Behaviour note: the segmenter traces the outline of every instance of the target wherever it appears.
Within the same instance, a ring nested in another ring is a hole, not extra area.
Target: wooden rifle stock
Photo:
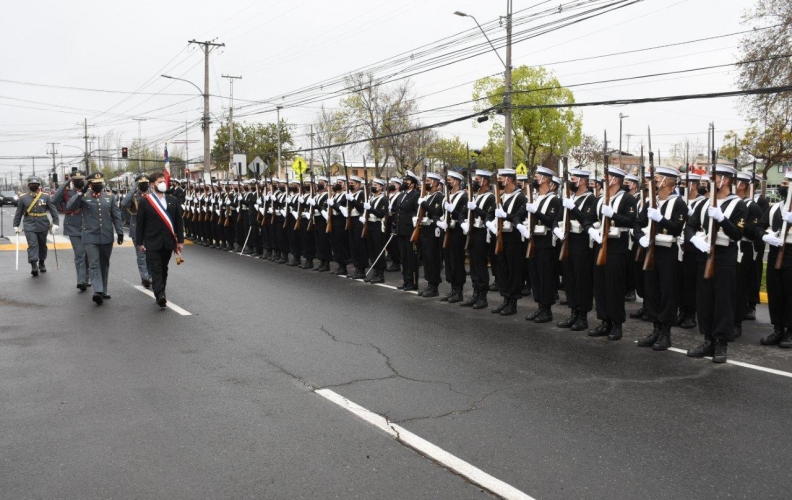
[[[415,227],[410,240],[413,243],[417,243],[420,239],[421,229],[422,225],[422,221],[425,215],[425,210],[419,202]],[[421,189],[420,198],[424,198],[426,195],[426,167],[424,167],[422,178],[422,184]]]
[[[309,216],[309,220],[307,228],[307,231],[312,231],[314,228],[314,209],[315,205],[311,205],[309,204],[308,208]],[[315,195],[314,190],[315,181],[313,171],[311,173],[311,179],[309,196],[313,200]]]
[[[295,213],[295,219],[296,219],[294,227],[294,231],[301,231],[302,209],[302,202],[303,188],[302,173],[300,177],[299,189],[297,195],[298,199],[296,212]]]
[[[559,255],[559,260],[562,261],[566,260],[569,256],[569,236],[571,232],[571,213],[569,209],[564,208],[564,214],[563,225],[564,237]],[[562,161],[563,169],[563,175],[562,179],[563,185],[564,199],[571,199],[571,190],[569,186],[568,175],[568,157],[564,156]]]
[[[350,189],[348,171],[347,165],[346,165],[344,153],[342,153],[342,158],[344,169],[346,184],[346,190],[347,196],[350,192]],[[346,205],[347,207],[347,213],[344,231],[351,231],[351,209],[349,205],[348,200]]]
[[[601,224],[601,235],[602,243],[597,258],[596,266],[603,266],[607,264],[608,243],[611,223],[611,217],[603,217]],[[604,194],[603,209],[605,205],[610,206],[610,178],[608,169],[609,163],[609,157],[607,153],[607,134],[605,134],[604,153],[604,161],[603,184]]]
[[[655,263],[655,240],[657,232],[657,223],[653,220],[649,219],[650,224],[649,235],[649,243],[644,261],[643,268],[644,271],[653,270]],[[650,170],[649,189],[649,207],[656,209],[658,205],[657,202],[657,196],[654,185],[654,180],[655,170],[653,162],[653,153],[650,149],[649,154],[649,166]]]
[[[495,250],[495,254],[499,255],[503,253],[503,219],[497,217],[497,229]],[[495,190],[496,200],[496,207],[502,209],[502,198],[501,194],[500,185],[496,178]]]
[[[641,146],[641,153],[640,176],[640,183],[641,209],[645,203],[648,197],[648,190],[645,178],[645,168],[643,158],[643,146]],[[636,253],[635,258],[635,262],[639,262],[645,258],[643,254],[643,248],[639,243]]]
[[[710,216],[709,223],[710,250],[709,250],[704,272],[703,279],[711,279],[714,275],[717,234],[719,231],[719,224]],[[715,184],[716,170],[716,154],[714,149],[711,151],[712,157],[712,162],[710,182],[710,207],[717,207],[717,189]],[[714,124],[711,128],[712,138],[712,145],[714,146]]]

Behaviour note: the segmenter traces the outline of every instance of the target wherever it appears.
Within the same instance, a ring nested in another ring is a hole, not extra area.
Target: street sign
[[[299,175],[305,173],[308,167],[306,161],[302,157],[298,156],[294,161],[291,166],[292,170]]]
[[[247,164],[247,159],[245,154],[233,154],[232,164],[235,174],[241,176],[244,174],[244,169]]]
[[[515,170],[517,175],[526,175],[529,173],[525,164],[521,162],[522,163],[518,164]]]
[[[254,174],[264,174],[269,167],[259,156],[256,156],[248,165],[247,167],[250,172]],[[258,173],[256,170],[256,165],[258,165]]]

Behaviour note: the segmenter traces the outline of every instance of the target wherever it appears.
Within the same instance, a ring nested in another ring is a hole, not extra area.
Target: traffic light
[[[128,157],[128,148],[126,147],[122,147],[121,150],[122,159],[127,159]]]

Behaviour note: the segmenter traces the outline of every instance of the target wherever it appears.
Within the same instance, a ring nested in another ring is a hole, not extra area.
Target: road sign
[[[259,156],[256,156],[248,165],[247,167],[250,172],[254,174],[264,174],[269,167]],[[256,167],[258,164],[258,173]]]
[[[245,154],[234,154],[232,162],[234,171],[236,174],[240,176],[244,174],[244,166],[247,165],[247,159]]]
[[[519,175],[526,175],[529,173],[525,164],[521,162],[521,163],[517,165],[516,170],[516,174]]]
[[[299,175],[305,173],[308,167],[306,161],[302,157],[298,156],[294,161],[291,166],[292,170]]]

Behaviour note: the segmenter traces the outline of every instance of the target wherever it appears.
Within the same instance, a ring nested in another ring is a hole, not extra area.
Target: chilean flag
[[[167,143],[164,149],[164,173],[166,185],[170,189],[170,177],[171,179],[170,170],[169,157],[167,147]]]

